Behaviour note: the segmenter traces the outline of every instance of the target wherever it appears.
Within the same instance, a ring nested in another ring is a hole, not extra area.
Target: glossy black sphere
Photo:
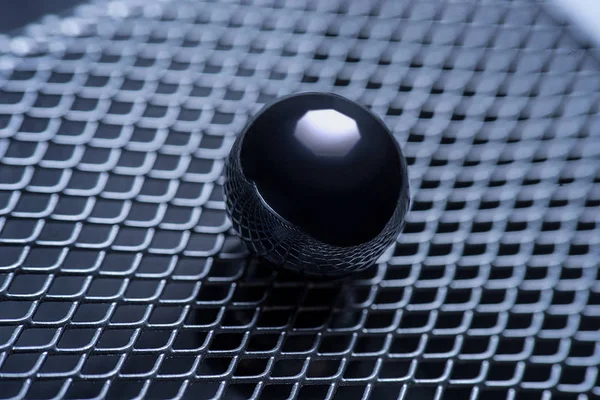
[[[396,140],[381,119],[355,102],[331,93],[302,93],[282,98],[262,110],[249,123],[235,142],[227,162],[225,189],[228,212],[234,227],[251,251],[274,264],[309,275],[333,276],[363,269],[373,264],[382,253],[393,243],[403,227],[403,221],[410,202],[406,161]]]

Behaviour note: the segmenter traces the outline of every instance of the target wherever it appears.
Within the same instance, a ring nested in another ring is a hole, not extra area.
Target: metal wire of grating
[[[580,47],[562,24],[552,21],[538,1],[365,1],[267,0],[146,2],[134,0],[82,5],[69,18],[48,17],[16,38],[0,38],[0,398],[145,398],[448,399],[591,399],[600,396],[600,287],[598,283],[600,180],[599,65],[590,49]],[[224,211],[221,176],[225,155],[247,118],[268,100],[297,90],[332,90],[357,100],[384,116],[408,156],[414,199],[405,230],[388,259],[354,279],[342,281],[306,281],[276,273],[250,259],[230,231]]]

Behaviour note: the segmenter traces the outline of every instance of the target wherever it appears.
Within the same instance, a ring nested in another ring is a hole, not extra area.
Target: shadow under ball
[[[265,107],[249,122],[235,142],[227,161],[225,185],[226,207],[234,228],[251,252],[274,265],[312,276],[338,276],[365,269],[374,264],[401,232],[410,201],[407,165],[399,145],[381,119],[367,109],[350,100],[335,94],[310,92],[284,97]]]

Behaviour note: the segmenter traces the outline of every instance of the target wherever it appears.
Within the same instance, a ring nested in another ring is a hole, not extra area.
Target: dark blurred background
[[[5,33],[13,31],[25,25],[31,21],[39,18],[47,14],[53,14],[60,13],[69,9],[82,1],[80,0],[2,0],[0,3],[0,32]]]

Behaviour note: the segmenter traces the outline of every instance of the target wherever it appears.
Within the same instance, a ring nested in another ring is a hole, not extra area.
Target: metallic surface
[[[81,6],[69,19],[47,18],[16,38],[0,37],[0,398],[154,398],[443,399],[594,399],[599,397],[600,325],[599,251],[600,159],[598,99],[600,68],[596,50],[580,47],[566,26],[548,17],[543,3],[533,0],[487,1],[283,1],[151,2],[130,0]],[[402,146],[410,167],[413,206],[394,251],[359,277],[339,282],[309,282],[274,272],[245,256],[225,219],[221,174],[236,133],[265,102],[299,90],[333,90],[370,107],[383,117]]]

